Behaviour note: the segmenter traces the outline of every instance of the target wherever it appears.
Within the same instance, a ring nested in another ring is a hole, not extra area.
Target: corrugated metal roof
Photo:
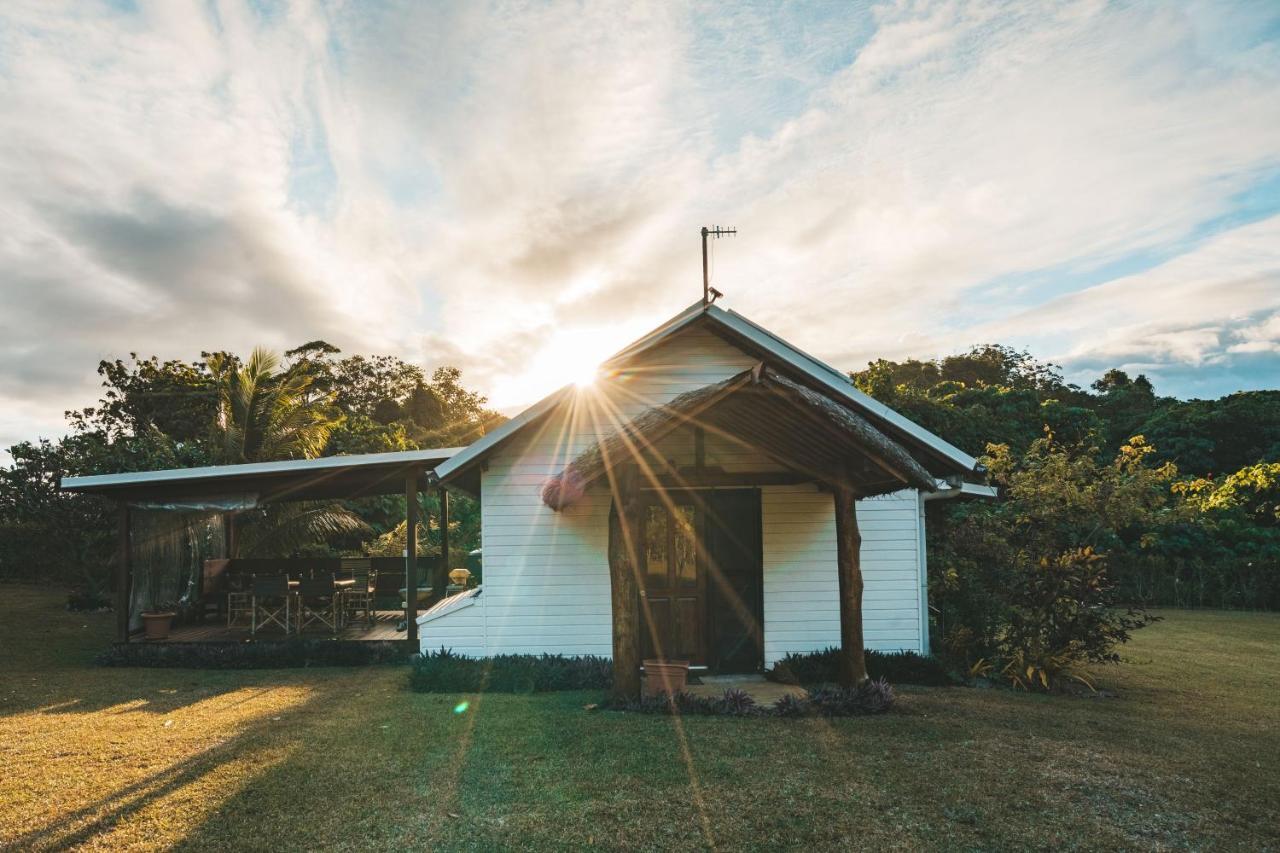
[[[254,489],[266,484],[285,487],[295,483],[299,487],[295,493],[311,493],[317,491],[316,483],[350,482],[353,475],[369,480],[381,473],[416,465],[431,468],[457,454],[462,448],[447,448],[323,457],[319,458],[134,472],[65,478],[60,485],[63,491],[109,495],[123,494],[138,495],[151,491],[172,495],[189,492],[205,494],[217,489]],[[336,484],[330,491],[342,491]]]
[[[613,367],[637,357],[700,320],[711,323],[721,331],[749,344],[760,352],[788,366],[900,438],[922,448],[954,469],[966,473],[977,472],[979,462],[975,458],[858,389],[846,374],[810,355],[738,313],[698,301],[604,361],[601,367]],[[443,483],[453,479],[529,424],[550,411],[573,387],[567,386],[550,395],[463,450],[436,469],[436,475]]]

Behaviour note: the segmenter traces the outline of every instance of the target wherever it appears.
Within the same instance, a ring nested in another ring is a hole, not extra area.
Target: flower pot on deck
[[[686,685],[689,668],[689,661],[664,660],[650,659],[643,662],[645,677],[645,691],[648,695],[673,694],[683,691]]]
[[[165,640],[169,635],[172,621],[175,616],[174,612],[162,611],[164,612],[145,612],[141,615],[143,620],[146,640]]]

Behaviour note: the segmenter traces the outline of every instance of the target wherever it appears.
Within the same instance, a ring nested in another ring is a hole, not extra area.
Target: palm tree
[[[321,455],[333,423],[328,413],[328,399],[311,394],[311,375],[297,371],[280,372],[280,357],[262,348],[255,348],[247,362],[240,366],[224,354],[209,355],[207,363],[218,385],[218,409],[215,438],[222,462],[227,464],[313,457]]]
[[[221,462],[228,464],[317,457],[323,451],[333,424],[328,397],[314,393],[311,375],[300,371],[281,371],[279,356],[262,348],[255,348],[243,366],[225,354],[210,355],[206,361],[218,385],[218,410],[213,439]],[[284,554],[335,535],[370,531],[361,519],[338,503],[310,501],[268,505],[249,514],[250,524],[243,527],[239,542],[240,556],[267,553]]]

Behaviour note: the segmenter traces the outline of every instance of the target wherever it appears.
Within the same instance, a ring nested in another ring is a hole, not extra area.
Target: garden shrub
[[[1154,469],[1146,462],[1154,450],[1136,435],[1111,462],[1100,462],[1096,448],[1063,445],[1047,433],[1018,458],[1004,446],[990,446],[984,460],[1007,499],[942,509],[937,521],[930,519],[930,600],[938,610],[935,637],[942,655],[953,666],[972,675],[991,676],[1025,689],[1051,690],[1067,679],[1081,680],[1084,665],[1119,661],[1118,647],[1154,618],[1138,607],[1125,606],[1110,572],[1110,557],[1154,548],[1158,538],[1152,531],[1180,521],[1186,510],[1171,499],[1170,484],[1177,471],[1169,464]]]
[[[910,652],[889,653],[866,650],[865,655],[868,674],[872,679],[884,679],[894,683],[930,686],[952,686],[958,682],[937,659]],[[766,672],[766,677],[778,683],[812,685],[837,682],[839,648],[831,647],[820,651],[808,653],[789,653]]]
[[[73,590],[67,595],[66,610],[73,612],[99,612],[112,609],[113,603],[109,597],[93,588]]]
[[[595,656],[529,655],[502,655],[486,658],[463,657],[443,648],[414,659],[409,685],[414,691],[443,693],[476,692],[528,693],[566,690],[607,689],[612,686],[612,661]]]
[[[322,639],[301,639],[276,642],[224,643],[122,643],[114,645],[98,655],[95,661],[99,666],[213,669],[250,669],[331,666],[353,666],[404,663],[409,659],[401,641],[344,642]]]
[[[893,706],[895,697],[891,686],[883,678],[852,688],[828,686],[813,690],[807,696],[787,695],[771,706],[759,706],[746,691],[730,688],[719,697],[708,697],[682,692],[671,695],[646,695],[634,700],[623,702],[609,701],[602,706],[609,710],[653,714],[692,716],[776,717],[791,718],[812,716],[825,717],[861,716],[885,713]]]

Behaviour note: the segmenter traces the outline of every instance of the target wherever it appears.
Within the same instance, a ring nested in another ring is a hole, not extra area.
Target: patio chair
[[[401,590],[405,583],[405,574],[401,572],[378,571],[374,577],[373,589],[371,595],[372,600],[371,605],[375,610],[391,601],[389,609],[403,609],[401,605]]]
[[[342,607],[344,622],[349,622],[358,613],[363,613],[367,625],[371,627],[374,621],[373,608],[374,599],[369,568],[367,564],[363,567],[354,567],[349,574],[354,584],[342,591]]]
[[[290,592],[288,578],[283,575],[253,575],[251,589],[252,596],[251,603],[252,616],[251,623],[251,633],[256,634],[258,629],[274,623],[284,629],[286,634],[290,632],[292,623],[291,613],[293,597]]]
[[[298,627],[299,633],[308,626],[317,622],[328,627],[335,635],[339,630],[339,605],[340,597],[336,591],[334,573],[323,575],[300,579],[298,587],[299,608],[298,613]]]

